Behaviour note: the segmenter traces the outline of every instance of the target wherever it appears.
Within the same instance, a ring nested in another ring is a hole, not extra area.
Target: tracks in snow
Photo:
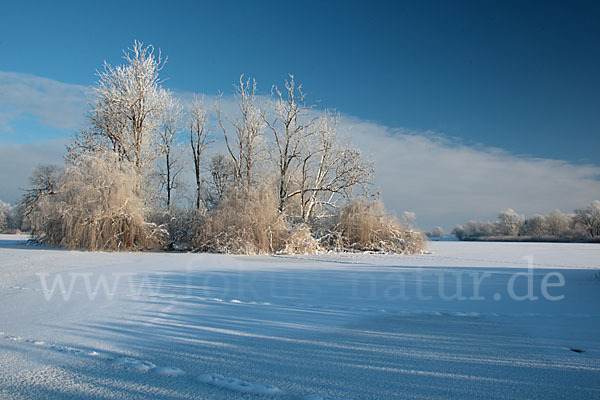
[[[149,361],[126,356],[114,356],[100,351],[92,350],[84,350],[73,347],[61,345],[55,343],[51,344],[45,342],[41,340],[31,339],[26,339],[19,336],[13,336],[0,331],[0,337],[6,340],[12,341],[34,346],[44,349],[74,356],[79,356],[95,358],[106,362],[110,365],[117,368],[122,368],[142,373],[151,373],[170,378],[175,378],[185,376],[186,372],[179,368],[172,366],[158,366]],[[200,374],[196,379],[199,383],[208,385],[225,390],[248,394],[263,395],[277,395],[284,394],[284,391],[273,385],[250,382],[233,377],[228,377],[214,373]],[[350,400],[348,399],[337,398],[319,394],[306,394],[308,395],[291,397],[295,399],[310,400]]]

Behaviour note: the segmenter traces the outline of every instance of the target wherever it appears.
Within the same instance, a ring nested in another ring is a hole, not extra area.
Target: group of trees
[[[270,97],[258,96],[256,81],[241,77],[235,88],[235,111],[228,110],[220,96],[213,109],[198,97],[186,106],[162,85],[159,74],[166,62],[152,47],[136,42],[124,54],[125,64],[115,67],[105,64],[98,76],[94,100],[87,115],[87,127],[75,136],[69,146],[64,169],[38,168],[32,177],[32,185],[23,202],[36,236],[50,244],[97,249],[128,249],[166,246],[201,250],[251,253],[348,248],[362,250],[421,251],[422,235],[387,214],[377,201],[370,181],[375,168],[339,130],[339,114],[331,111],[318,111],[291,75],[282,89],[273,86]],[[191,204],[176,200],[183,192],[183,175],[193,173],[195,187]]]
[[[433,238],[439,238],[444,236],[444,231],[442,227],[436,226],[438,227],[434,227],[431,232],[428,232],[426,233],[428,237]]]
[[[497,222],[484,222],[470,221],[466,224],[455,227],[452,232],[459,240],[496,239],[529,240],[594,241],[600,240],[600,201],[595,200],[588,207],[576,210],[571,214],[564,214],[557,209],[546,215],[536,214],[528,218],[510,209],[500,212]]]
[[[0,233],[5,232],[17,233],[23,230],[30,230],[29,224],[27,220],[24,216],[23,206],[21,203],[13,205],[0,201]]]

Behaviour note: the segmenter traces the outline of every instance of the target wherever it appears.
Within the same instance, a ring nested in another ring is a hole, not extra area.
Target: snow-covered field
[[[361,255],[282,256],[234,256],[195,254],[135,253],[91,253],[27,246],[23,236],[0,235],[0,399],[357,399],[556,399],[600,398],[600,278],[600,245],[435,242],[428,245],[433,254],[409,256]]]

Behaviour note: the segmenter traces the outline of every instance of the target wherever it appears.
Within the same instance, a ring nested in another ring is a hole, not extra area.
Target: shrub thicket
[[[381,203],[356,200],[341,208],[339,212],[327,218],[316,218],[307,223],[288,218],[278,210],[278,199],[276,193],[266,186],[258,190],[231,190],[218,207],[201,214],[191,212],[180,214],[178,218],[171,218],[176,224],[164,222],[171,234],[172,248],[206,252],[238,254],[315,254],[333,251],[362,251],[404,253],[422,253],[425,249],[425,241],[423,235],[410,226],[399,223],[397,219],[386,213]]]

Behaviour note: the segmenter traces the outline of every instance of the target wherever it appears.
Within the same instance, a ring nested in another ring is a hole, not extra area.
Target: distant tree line
[[[596,200],[585,208],[579,209],[570,214],[565,214],[558,210],[553,211],[547,215],[536,214],[528,218],[510,209],[500,212],[496,222],[486,222],[470,221],[464,225],[456,226],[452,232],[459,240],[510,240],[525,241],[530,240],[553,241],[600,241],[600,201]]]
[[[23,205],[20,203],[13,205],[0,201],[0,233],[18,233],[24,230],[26,231],[30,229],[29,223],[25,217],[24,219]]]
[[[187,106],[161,85],[160,73],[166,62],[152,47],[137,42],[124,53],[124,64],[119,66],[104,65],[98,76],[94,99],[87,114],[87,127],[71,139],[64,167],[38,167],[31,178],[31,185],[21,205],[36,238],[45,243],[73,248],[123,250],[155,248],[236,253],[310,252],[333,250],[363,250],[401,252],[423,251],[423,235],[407,223],[399,222],[385,211],[370,182],[375,168],[340,130],[339,114],[331,110],[320,111],[307,101],[303,88],[291,76],[281,88],[273,85],[270,96],[258,96],[256,81],[242,77],[234,88],[235,108],[224,106],[220,96],[213,107],[197,96]],[[183,176],[187,172],[193,176],[193,190],[188,198]],[[223,152],[210,151],[219,141]]]

